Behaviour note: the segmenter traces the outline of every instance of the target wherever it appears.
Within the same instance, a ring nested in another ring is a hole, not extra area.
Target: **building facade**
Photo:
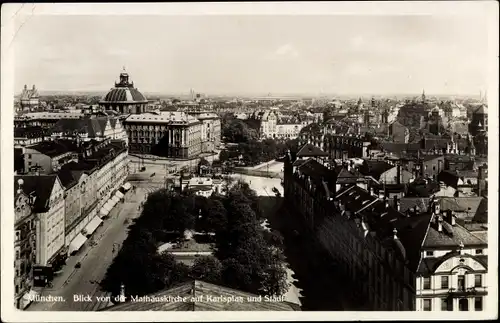
[[[193,158],[197,156],[201,153],[202,133],[202,122],[195,118],[183,112],[156,112],[154,113],[146,113],[138,115],[130,115],[123,123],[129,138],[129,145],[130,153],[151,154],[173,158]]]
[[[32,88],[33,89],[28,89],[27,85],[24,85],[24,87],[20,97],[20,106],[22,111],[31,111],[35,110],[39,107],[40,103],[38,91],[35,86],[34,84]]]
[[[201,152],[212,152],[220,146],[221,140],[221,122],[220,118],[217,114],[209,112],[192,112],[187,113],[197,119],[201,122],[201,145],[202,143]]]
[[[33,267],[36,261],[37,225],[37,219],[33,209],[35,198],[34,194],[28,195],[23,191],[23,179],[18,179],[15,184],[16,188],[14,201],[15,221],[15,235],[14,250],[15,254],[14,267],[15,276],[14,280],[15,286],[15,304],[16,308],[24,309],[29,303],[28,297],[33,286]]]
[[[115,87],[111,89],[102,99],[99,103],[102,110],[113,110],[123,114],[140,114],[145,112],[148,105],[148,101],[145,96],[134,87],[134,83],[129,81],[129,75],[124,69],[119,77],[119,82],[115,82]]]
[[[57,258],[57,257],[64,253],[64,240],[65,234],[64,225],[65,219],[64,189],[57,175],[40,175],[38,176],[26,175],[14,176],[17,183],[21,178],[23,182],[23,191],[28,195],[33,195],[35,198],[33,212],[36,214],[37,220],[36,264],[42,266],[50,266]]]

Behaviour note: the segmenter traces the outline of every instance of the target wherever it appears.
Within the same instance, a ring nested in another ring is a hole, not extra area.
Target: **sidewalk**
[[[97,228],[93,235],[89,238],[75,255],[68,257],[65,264],[59,274],[55,274],[52,283],[52,287],[39,287],[35,290],[40,293],[48,292],[58,290],[64,287],[71,279],[75,272],[80,269],[75,268],[76,263],[83,262],[93,247],[89,242],[93,240],[97,243],[99,243],[100,238],[104,235],[108,227],[113,224],[112,222],[117,218],[123,207],[123,203],[119,203],[110,211],[108,219],[104,220],[103,224]]]

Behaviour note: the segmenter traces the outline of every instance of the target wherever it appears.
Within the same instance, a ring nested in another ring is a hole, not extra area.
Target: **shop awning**
[[[124,194],[119,191],[118,190],[115,194],[115,196],[116,196],[121,199],[124,198]]]
[[[112,209],[117,203],[118,201],[117,199],[113,199],[113,198],[108,201],[110,202],[108,202]]]
[[[87,239],[83,234],[79,233],[70,243],[69,249],[68,252],[70,254],[74,252],[79,250],[83,245],[86,241]]]
[[[88,234],[92,234],[103,221],[97,216],[96,216],[89,222],[85,228],[85,230],[87,233]]]
[[[110,210],[103,207],[100,211],[100,214],[103,216],[107,216],[109,214]]]
[[[125,190],[126,191],[130,190],[132,186],[129,182],[127,182],[123,185],[122,186]]]
[[[111,200],[115,201],[114,205],[120,201],[120,198],[116,195],[114,195]]]

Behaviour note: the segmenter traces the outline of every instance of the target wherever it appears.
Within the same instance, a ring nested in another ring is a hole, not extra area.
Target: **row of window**
[[[457,287],[459,290],[463,290],[467,287],[466,280],[466,275],[458,275],[457,280]],[[449,276],[441,276],[440,284],[440,288],[443,289],[448,289],[450,285],[449,282]],[[474,277],[474,287],[482,287],[483,284],[482,279],[482,274],[475,274]],[[424,277],[423,282],[423,289],[426,290],[430,290],[431,288],[431,277]],[[436,285],[434,289],[438,289]]]
[[[441,311],[454,311],[453,299],[449,298],[441,298]],[[459,299],[458,306],[459,311],[469,311],[469,298],[463,298]],[[474,311],[483,311],[483,297],[474,297]],[[432,299],[423,299],[423,311],[433,311],[432,304],[433,304]]]

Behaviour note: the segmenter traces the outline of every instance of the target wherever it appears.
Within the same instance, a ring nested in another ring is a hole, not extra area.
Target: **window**
[[[448,289],[449,287],[449,277],[447,276],[442,276],[441,279],[441,288],[444,289]]]
[[[431,299],[423,299],[423,310],[426,311],[431,311],[432,309]]]
[[[483,309],[483,298],[481,297],[476,297],[475,300],[475,311],[482,311]]]
[[[480,255],[483,254],[483,250],[481,249],[476,249],[475,252],[476,255]]]
[[[444,298],[442,299],[441,300],[441,311],[453,311],[453,301],[452,299]]]
[[[464,290],[465,288],[465,275],[458,275],[458,290]]]
[[[431,289],[431,282],[430,277],[424,277],[423,280],[423,289]]]
[[[474,287],[482,287],[482,276],[481,274],[477,274],[476,276],[475,274],[475,282]]]
[[[434,252],[432,251],[427,251],[425,252],[427,257],[433,257],[434,256]]]

